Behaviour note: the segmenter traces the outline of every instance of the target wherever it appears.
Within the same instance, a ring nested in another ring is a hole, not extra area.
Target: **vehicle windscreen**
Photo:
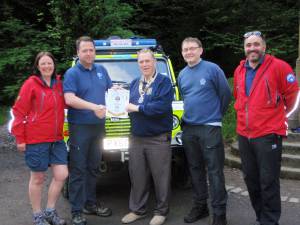
[[[130,84],[131,81],[136,78],[141,76],[141,75],[138,64],[136,59],[128,60],[118,59],[114,59],[112,60],[96,60],[95,62],[100,64],[106,68],[111,79],[114,83],[123,83]],[[171,79],[171,77],[166,61],[162,59],[157,59],[157,63],[156,68],[157,72],[167,76]]]

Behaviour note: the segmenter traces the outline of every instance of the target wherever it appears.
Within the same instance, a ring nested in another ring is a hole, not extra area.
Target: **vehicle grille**
[[[130,132],[130,120],[129,118],[123,119],[125,118],[115,119],[108,118],[107,117],[105,126],[106,136],[109,137],[120,137],[129,136]]]

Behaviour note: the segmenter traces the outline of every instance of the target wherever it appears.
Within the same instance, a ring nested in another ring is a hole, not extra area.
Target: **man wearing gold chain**
[[[131,182],[131,189],[129,203],[130,212],[122,218],[122,223],[130,223],[142,218],[146,215],[146,206],[149,194],[151,175],[153,179],[156,201],[156,205],[154,211],[154,215],[150,222],[150,225],[160,225],[164,223],[169,210],[170,179],[171,171],[171,151],[170,147],[172,124],[172,102],[174,95],[171,80],[166,76],[156,72],[156,60],[152,51],[148,49],[144,49],[138,52],[138,63],[142,76],[136,79],[131,83],[130,90],[130,102],[127,108],[131,122],[131,129],[132,137],[130,141],[129,154],[129,171]]]

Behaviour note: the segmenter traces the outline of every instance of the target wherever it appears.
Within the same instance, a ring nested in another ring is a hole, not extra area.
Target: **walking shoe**
[[[158,215],[154,215],[149,224],[150,225],[161,225],[165,222],[166,218],[166,216]]]
[[[213,215],[213,220],[212,225],[226,225],[227,223],[226,219],[226,215],[225,214],[223,215],[218,215],[220,216],[216,215]]]
[[[55,209],[51,210],[52,211],[46,209],[44,212],[45,216],[45,218],[50,225],[66,225],[66,221],[58,216],[57,211]]]
[[[127,214],[122,218],[121,222],[125,224],[131,223],[137,220],[145,217],[147,215],[143,214],[145,215],[140,215],[133,213],[135,212],[131,212]]]
[[[198,220],[206,217],[209,216],[209,211],[207,206],[206,204],[204,205],[198,206],[194,206],[191,210],[184,218],[184,222],[187,223],[192,223]]]
[[[112,215],[112,210],[110,208],[106,207],[105,207],[102,205],[94,204],[96,205],[86,205],[83,209],[83,213],[89,215],[95,215],[103,217],[107,217]]]
[[[72,216],[72,225],[86,225],[87,223],[85,218],[83,217],[81,212],[77,212],[79,213],[73,213]]]
[[[40,213],[34,213],[33,216],[33,221],[34,225],[51,225],[46,221],[45,216],[43,212],[38,212]]]

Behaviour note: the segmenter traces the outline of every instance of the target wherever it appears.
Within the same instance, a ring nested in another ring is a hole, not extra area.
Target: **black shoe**
[[[102,206],[104,205],[100,205],[94,204],[96,205],[86,205],[83,209],[83,213],[89,215],[95,215],[103,217],[107,217],[112,215],[112,210],[110,208],[106,207]]]
[[[87,223],[86,219],[82,216],[82,213],[76,213],[72,214],[72,225],[86,225]]]
[[[221,215],[217,216],[219,215],[215,215],[214,214],[213,219],[212,225],[225,225],[227,224],[226,215]]]
[[[198,220],[206,217],[209,216],[209,211],[207,205],[204,205],[200,206],[194,206],[188,214],[184,218],[184,222],[187,223],[192,223]]]

